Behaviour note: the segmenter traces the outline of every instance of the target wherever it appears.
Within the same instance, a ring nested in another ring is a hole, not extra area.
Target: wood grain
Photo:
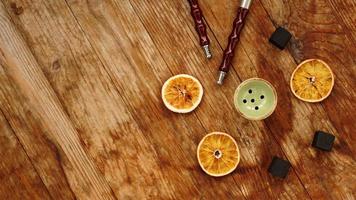
[[[18,140],[16,136],[7,122],[1,111],[0,114],[0,146],[1,144],[0,153],[1,158],[0,167],[0,183],[1,181],[0,194],[1,198],[6,199],[50,199],[50,195],[47,190],[40,177],[32,165],[30,160]]]
[[[355,16],[356,10],[356,2],[354,1],[349,1],[333,0],[329,0],[328,2],[330,6],[326,6],[333,10],[333,18],[336,19],[337,23],[341,26],[342,26],[347,37],[352,41],[351,45],[352,47],[352,43],[356,45],[356,14]],[[345,43],[349,46],[350,44]]]
[[[223,86],[216,85],[217,72],[239,3],[239,0],[203,0],[199,1],[204,14],[214,59],[207,60],[202,52],[187,1],[162,1],[158,4],[148,0],[1,0],[0,7],[0,141],[0,155],[13,153],[19,156],[19,160],[7,158],[0,162],[0,184],[5,186],[0,189],[0,199],[9,198],[7,191],[14,191],[13,199],[187,199],[286,199],[354,199],[356,188],[355,138],[354,134],[356,82],[355,51],[355,32],[353,11],[356,7],[352,3],[335,0],[321,1],[286,1],[278,0],[254,1],[238,46],[231,70]],[[289,78],[293,70],[302,59],[319,57],[330,64],[336,76],[336,84],[332,95],[325,101],[319,104],[308,104],[295,99],[289,89]],[[220,178],[209,177],[200,168],[196,159],[196,147],[202,137],[211,131],[224,131],[230,134],[237,140],[242,156],[238,168],[230,175]],[[232,100],[235,89],[241,81],[256,76],[269,80],[277,89],[279,100],[276,112],[265,121],[249,121],[241,117],[235,110]],[[184,115],[173,114],[163,106],[160,92],[163,82],[171,76],[186,73],[196,76],[203,84],[205,94],[202,103],[194,112]],[[337,137],[332,152],[322,152],[311,147],[312,135],[317,129],[333,133]],[[281,51],[269,44],[267,39],[277,26],[285,26],[294,36],[287,49]],[[273,177],[266,171],[274,155],[288,159],[293,166],[285,180]]]
[[[308,104],[300,101],[293,97],[289,90],[289,79],[291,74],[296,66],[295,59],[287,52],[279,50],[268,43],[268,39],[275,28],[269,18],[261,3],[257,1],[253,5],[243,34],[241,40],[241,48],[239,52],[243,57],[247,57],[251,60],[250,70],[243,69],[238,55],[233,65],[238,74],[242,77],[246,78],[257,75],[271,81],[277,88],[279,100],[279,104],[274,114],[269,119],[265,120],[267,125],[274,135],[277,141],[282,147],[288,158],[292,163],[296,170],[305,187],[312,198],[330,198],[330,193],[333,198],[346,199],[353,195],[354,186],[346,187],[344,182],[348,182],[355,179],[354,172],[355,168],[354,151],[352,144],[347,142],[354,141],[345,137],[345,134],[349,134],[353,132],[351,131],[344,133],[337,129],[329,118],[329,114],[325,111],[323,106],[319,104]],[[320,154],[309,146],[315,130],[324,130],[332,133],[338,137],[335,150],[339,152],[331,156],[323,157],[324,167],[320,167],[320,161],[314,161]],[[202,7],[209,25],[212,27],[226,27],[231,23],[234,18],[235,13],[223,12],[222,3],[220,9],[213,1],[205,0],[206,7]],[[221,32],[216,28],[216,34],[217,38],[221,38],[220,43],[224,46],[226,42],[224,40],[228,31]],[[230,20],[220,21],[215,20],[218,16],[224,18],[223,15],[229,15]],[[351,103],[346,95],[340,95],[344,96],[341,101],[344,101],[346,105]],[[354,124],[349,120],[353,118],[349,115],[345,122],[350,126]],[[234,4],[237,10],[238,2],[230,2],[230,4]],[[345,114],[355,109],[345,110],[344,106]],[[209,10],[212,5],[214,3],[214,10]],[[339,177],[333,174],[344,174]],[[334,91],[339,90],[336,85]],[[349,94],[355,94],[351,90]],[[259,28],[264,26],[264,30]],[[330,101],[331,97],[326,101]],[[321,179],[319,175],[323,175]],[[321,180],[326,182],[321,183]]]
[[[59,164],[63,170],[62,175],[70,177],[69,182],[71,189],[75,191],[78,198],[85,198],[93,197],[97,199],[112,199],[112,194],[110,189],[86,155],[83,149],[80,145],[76,131],[63,110],[58,99],[49,83],[45,77],[27,45],[12,23],[2,4],[0,4],[0,23],[2,27],[0,37],[1,55],[0,59],[2,76],[1,77],[1,98],[2,106],[6,109],[3,113],[8,115],[9,122],[26,150],[34,154],[39,154],[39,157],[31,157],[32,160],[39,159],[36,163],[39,169],[44,172],[43,176],[57,175],[56,172],[45,172],[52,163],[43,162],[41,158],[42,153],[53,153],[48,148],[42,152],[38,151],[37,147],[42,148],[41,142],[36,143],[36,140],[31,140],[32,137],[36,137],[34,134],[39,132],[28,129],[24,126],[33,124],[39,126],[41,121],[45,128],[46,132],[41,140],[46,140],[55,151],[56,160],[60,160]],[[26,102],[37,115],[39,122],[32,118],[30,113],[22,112],[27,110],[23,104]],[[61,194],[66,194],[59,188],[54,188],[54,192],[60,193],[57,198],[67,198]],[[52,177],[47,177],[49,182],[44,182],[51,188],[50,182],[53,181],[57,184],[57,180]],[[15,95],[23,96],[16,99]],[[21,122],[26,125],[21,127]],[[45,159],[52,158],[46,156]],[[68,196],[72,196],[71,192]]]
[[[101,65],[84,37],[78,37],[81,33],[64,1],[53,4],[33,5],[28,2],[22,2],[22,5],[30,5],[27,10],[29,15],[19,18],[17,22],[20,27],[27,32],[28,43],[33,44],[42,39],[48,41],[35,49],[34,54],[41,63],[46,74],[69,115],[76,127],[82,144],[93,158],[98,168],[105,176],[117,197],[122,198],[135,195],[134,191],[149,196],[159,192],[152,185],[160,176],[159,166],[155,163],[151,145],[147,145],[140,130],[137,130],[137,126],[125,109],[120,103],[122,99],[110,82],[109,78],[103,68],[96,68]],[[46,6],[62,12],[53,12],[66,24],[60,24],[55,20],[50,20]],[[124,159],[145,163],[144,167],[122,160]],[[39,32],[40,27],[47,27],[53,31]],[[68,47],[68,51],[64,51],[56,45],[64,45]],[[38,27],[26,26],[30,22]],[[167,187],[163,179],[161,187]],[[70,31],[65,36],[62,31]],[[44,19],[39,22],[35,18]],[[147,172],[147,168],[153,170]],[[69,28],[61,28],[64,26]]]
[[[263,190],[267,184],[273,185],[273,180],[268,175],[266,169],[273,154],[282,154],[281,150],[275,146],[273,141],[261,123],[251,123],[239,116],[236,111],[230,112],[234,109],[231,101],[235,87],[239,81],[235,79],[231,82],[225,84],[225,95],[219,88],[216,83],[216,75],[217,58],[213,59],[212,62],[208,62],[202,57],[198,47],[198,44],[194,38],[194,29],[190,26],[186,26],[182,21],[191,21],[189,13],[185,12],[187,8],[187,4],[180,2],[171,3],[170,7],[164,3],[155,6],[146,1],[131,1],[132,4],[147,30],[148,30],[153,41],[161,52],[161,54],[168,66],[174,74],[183,73],[193,74],[201,80],[204,84],[206,91],[203,103],[196,112],[197,117],[207,131],[218,130],[223,130],[235,136],[239,141],[243,154],[240,173],[233,174],[236,181],[240,186],[246,198],[276,198],[277,193],[271,191],[291,191],[280,195],[291,198],[300,195],[301,198],[306,198],[303,189],[295,176],[291,177],[290,182],[286,182],[285,184],[272,186],[270,191]],[[161,33],[167,30],[177,30],[181,31],[170,35],[165,35]],[[254,177],[247,181],[242,181],[242,174],[249,174],[249,177]],[[178,16],[167,23],[163,20],[171,15]],[[214,53],[217,57],[221,57],[223,51]],[[261,147],[256,150],[255,145]],[[258,166],[262,164],[262,169]],[[213,124],[211,119],[214,119]],[[265,180],[262,182],[258,180]]]
[[[213,184],[220,188],[219,195],[228,197],[241,195],[236,187],[230,187],[226,184],[222,182],[215,182],[206,177],[202,179],[196,178],[201,173],[194,159],[195,151],[195,144],[193,139],[193,133],[197,133],[204,134],[205,131],[198,125],[189,127],[185,121],[181,116],[176,116],[166,112],[161,103],[160,96],[160,88],[164,80],[161,75],[166,77],[171,75],[170,71],[165,66],[163,60],[158,57],[159,53],[153,49],[147,48],[148,52],[139,49],[144,46],[151,47],[153,45],[142,39],[149,36],[146,34],[141,37],[135,36],[143,28],[134,24],[124,24],[124,20],[134,16],[130,15],[124,17],[119,10],[134,11],[129,6],[128,2],[119,4],[121,7],[116,6],[114,2],[104,2],[97,4],[93,2],[77,1],[69,4],[83,29],[88,35],[88,39],[97,52],[101,60],[124,99],[127,106],[140,127],[145,133],[148,141],[153,144],[158,157],[160,160],[160,167],[170,186],[170,190],[161,192],[157,194],[164,198],[166,193],[174,198],[179,198],[189,194],[197,198],[201,196],[212,197],[217,191],[211,190]],[[123,56],[112,57],[112,53]],[[183,140],[186,144],[182,146]],[[130,34],[125,32],[130,30]],[[132,162],[138,162],[133,159]],[[176,134],[180,134],[178,138]],[[123,28],[123,25],[128,27]],[[172,161],[172,156],[175,157]],[[170,141],[173,143],[166,143]]]
[[[283,16],[276,16],[275,12],[270,8],[277,5],[278,2],[264,1],[264,6],[275,23],[285,26],[294,33],[294,37],[289,48],[289,51],[296,62],[299,63],[303,60],[309,58],[319,58],[329,63],[336,77],[336,85],[332,95],[326,101],[322,102],[324,108],[330,120],[338,131],[342,133],[341,136],[346,142],[355,140],[352,130],[356,128],[355,123],[351,123],[350,119],[352,119],[355,104],[353,100],[356,96],[356,88],[352,86],[356,84],[356,53],[355,42],[350,35],[350,31],[343,24],[344,21],[349,25],[347,20],[338,20],[337,14],[339,10],[333,10],[330,5],[322,0],[315,5],[311,3],[305,4],[304,2],[294,1],[290,4],[290,8],[279,14]],[[292,12],[298,7],[300,12]],[[346,7],[344,4],[340,4],[340,8]],[[315,9],[318,15],[312,15]],[[355,148],[350,149],[355,153]],[[343,115],[337,115],[341,111]],[[300,21],[298,24],[294,21]],[[345,52],[343,53],[334,53],[336,52]],[[351,4],[349,8],[353,8]],[[353,34],[356,29],[354,27]]]

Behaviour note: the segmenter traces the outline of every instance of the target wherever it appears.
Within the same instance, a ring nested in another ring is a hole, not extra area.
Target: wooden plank
[[[75,198],[66,179],[66,176],[60,162],[62,157],[56,146],[50,141],[46,135],[47,130],[44,129],[38,116],[31,108],[31,106],[26,99],[27,97],[21,94],[18,88],[11,79],[7,76],[1,62],[0,89],[0,104],[5,116],[7,117],[14,128],[14,134],[16,134],[23,147],[41,178],[48,189],[51,196],[62,197],[65,199],[73,199]]]
[[[155,153],[150,145],[145,141],[143,133],[139,130],[124,107],[120,96],[110,82],[110,79],[102,68],[98,67],[102,65],[95,55],[82,35],[65,3],[56,1],[60,4],[47,3],[34,5],[29,2],[23,2],[17,6],[26,6],[25,12],[15,20],[17,24],[26,34],[27,41],[34,49],[35,56],[40,63],[64,106],[78,131],[81,142],[90,156],[94,159],[96,165],[105,176],[115,194],[119,198],[129,198],[148,196],[160,193],[168,192],[166,182],[161,178],[160,167],[155,161]],[[64,25],[51,18],[51,11],[46,8],[63,11],[54,13],[59,19],[63,20]],[[161,182],[157,185],[153,185],[154,182]],[[39,40],[43,41],[38,44]]]
[[[322,103],[327,114],[330,120],[341,135],[352,147],[352,141],[356,141],[356,136],[351,132],[356,128],[356,124],[352,123],[356,118],[354,114],[356,110],[354,100],[356,97],[356,62],[355,58],[356,54],[356,41],[347,36],[349,30],[343,26],[343,22],[336,17],[336,13],[330,5],[325,1],[321,1],[306,3],[303,1],[287,1],[284,4],[273,1],[264,1],[263,4],[269,15],[277,24],[286,26],[293,34],[294,38],[291,43],[289,51],[297,63],[308,58],[319,58],[329,63],[336,77],[336,81],[332,96]],[[277,5],[281,7],[278,16],[272,7]],[[281,9],[286,4],[290,5],[290,9]],[[350,2],[349,9],[355,8]],[[343,4],[335,4],[335,6],[342,6],[346,4]],[[356,153],[356,148],[352,148],[353,152]]]
[[[51,199],[46,187],[37,173],[31,162],[5,118],[2,112],[0,110],[0,155],[1,159],[0,164],[0,181],[1,185],[0,190],[0,199],[21,199],[25,200],[40,199]]]
[[[333,10],[334,10],[333,14],[334,14],[337,21],[341,25],[343,25],[344,33],[349,37],[352,42],[351,44],[345,43],[346,44],[352,46],[350,47],[355,46],[356,42],[356,14],[355,16],[356,10],[356,1],[348,0],[350,1],[334,0],[329,0],[328,2]]]
[[[4,111],[4,115],[9,119],[11,124],[14,128],[14,133],[16,134],[39,175],[48,189],[51,196],[59,197],[63,197],[63,199],[73,199],[75,198],[67,181],[61,163],[62,156],[56,146],[50,141],[46,135],[47,130],[42,125],[37,114],[31,109],[32,107],[26,99],[27,97],[21,94],[19,89],[14,83],[6,74],[1,63],[0,90],[0,103],[1,107]]]
[[[138,76],[145,80],[140,86],[150,91],[152,96],[143,100],[148,107],[150,98],[155,98],[154,105],[162,107],[162,103],[157,99],[162,82],[172,74],[167,71],[167,66],[174,74],[187,72],[192,73],[205,83],[215,78],[215,73],[196,67],[191,67],[192,71],[185,67],[178,68],[177,66],[192,65],[200,66],[205,65],[209,69],[209,64],[202,58],[200,49],[196,50],[197,46],[186,36],[181,33],[174,32],[173,36],[178,38],[185,37],[180,44],[175,41],[169,41],[171,35],[166,35],[166,30],[188,30],[189,34],[193,34],[189,27],[180,27],[180,18],[173,18],[173,24],[178,26],[173,28],[162,20],[170,12],[169,8],[176,6],[174,2],[164,3],[155,9],[146,1],[134,2],[133,8],[145,10],[136,12],[127,1],[100,2],[96,4],[83,1],[68,2],[74,13],[93,46],[97,51],[100,57],[107,66],[115,81],[120,85],[123,78],[126,81],[135,80],[126,90],[136,87],[136,80]],[[243,120],[235,113],[231,113],[232,107],[232,102],[228,102],[225,96],[220,92],[213,94],[208,92],[217,89],[215,84],[204,84],[208,94],[197,112],[184,116],[190,128],[198,130],[197,132],[187,131],[181,126],[182,116],[173,115],[163,109],[157,113],[160,120],[166,121],[168,116],[172,124],[178,127],[180,137],[177,141],[178,145],[183,144],[187,148],[186,157],[191,160],[187,164],[192,169],[197,169],[196,176],[218,186],[219,182],[203,175],[194,159],[195,148],[204,132],[198,126],[201,121],[206,131],[219,130],[230,132],[239,140],[244,157],[240,168],[237,173],[233,176],[244,196],[266,198],[275,196],[308,198],[293,172],[288,181],[279,185],[273,184],[274,180],[267,174],[266,169],[273,154],[283,154],[278,150],[278,145],[270,146],[271,140],[262,128],[257,128],[261,123],[251,124]],[[128,67],[119,68],[113,64],[120,59],[111,57],[114,51],[116,56],[122,54],[119,49],[125,49],[124,53],[133,65],[134,71]],[[143,117],[139,117],[142,126],[156,133],[152,142],[158,142],[162,136],[152,125],[148,126],[150,120]],[[136,106],[137,102],[127,102],[130,106],[134,105],[138,110],[133,110],[134,113],[138,112],[148,114],[146,109],[143,105]],[[222,111],[218,111],[219,108],[213,108],[212,103],[217,104],[220,97],[227,105]],[[145,18],[143,24],[139,24],[140,19],[135,14],[144,12],[150,19]],[[214,190],[215,193],[204,193],[209,197],[215,197],[218,191]],[[164,77],[157,83],[154,79],[155,74],[159,77]],[[228,121],[228,125],[223,124],[224,114]],[[240,118],[242,122],[235,124],[235,118]],[[236,129],[246,133],[245,135],[236,133]],[[212,186],[199,184],[199,188]],[[182,44],[188,44],[187,49],[182,48]],[[181,191],[175,193],[178,197],[182,195]],[[262,134],[267,135],[266,139],[262,140]],[[230,87],[229,92],[233,94],[233,87]],[[175,150],[170,150],[169,154],[173,155]],[[230,186],[226,188],[227,192],[232,186],[230,181]],[[192,55],[186,54],[189,48]],[[230,177],[223,178],[225,183]],[[103,45],[111,42],[112,46]],[[263,162],[263,169],[258,165]],[[213,103],[213,95],[217,95]],[[250,180],[242,180],[248,176]],[[258,151],[257,155],[250,152]],[[177,167],[177,162],[171,164]],[[220,192],[225,187],[219,187]],[[193,198],[198,194],[192,193]],[[171,134],[170,130],[164,134]],[[263,147],[256,149],[256,145]],[[184,168],[181,163],[179,169]],[[226,195],[222,191],[219,195]],[[192,143],[189,137],[194,138]],[[197,63],[192,63],[195,58]],[[210,123],[213,118],[215,123]],[[179,16],[176,10],[174,14]],[[197,119],[195,115],[201,115]],[[128,77],[118,75],[124,74]],[[280,193],[272,191],[283,191]],[[186,60],[181,56],[185,55]],[[152,72],[143,74],[146,71]],[[145,31],[145,26],[149,33]],[[125,96],[126,91],[122,91]],[[168,158],[170,162],[174,161]],[[159,144],[165,146],[167,144]]]
[[[164,2],[157,8],[148,1],[131,1],[133,6],[127,1],[67,1],[82,28],[78,25],[64,1],[18,1],[16,6],[8,1],[4,1],[9,11],[58,97],[60,102],[74,127],[82,146],[93,161],[119,199],[142,198],[193,198],[261,198],[306,199],[308,195],[300,184],[293,170],[285,181],[271,179],[266,170],[272,155],[287,155],[312,197],[328,199],[328,190],[332,190],[332,198],[352,198],[354,176],[351,140],[341,135],[339,126],[334,127],[322,107],[306,105],[290,98],[287,83],[279,84],[277,80],[288,80],[288,67],[279,69],[279,65],[294,66],[293,58],[286,54],[282,54],[263,45],[257,54],[251,50],[265,41],[273,27],[270,21],[263,20],[266,14],[260,5],[252,16],[260,16],[262,20],[252,23],[266,29],[261,33],[251,25],[246,32],[255,36],[244,40],[250,45],[240,45],[238,52],[245,52],[238,55],[234,70],[222,88],[215,87],[215,70],[220,61],[221,49],[217,42],[223,44],[226,36],[218,36],[220,30],[230,33],[230,24],[222,27],[211,18],[206,18],[216,24],[212,27],[218,39],[213,38],[213,51],[216,56],[211,62],[204,61],[189,14],[188,4],[181,2]],[[83,185],[73,186],[73,176],[69,176],[67,185],[66,175],[71,169],[61,147],[68,142],[51,139],[53,132],[41,109],[32,110],[34,98],[25,91],[22,83],[9,66],[4,65],[0,83],[0,103],[21,141],[29,154],[46,185],[54,197],[60,197],[62,192],[69,199],[79,194],[79,198],[90,198],[81,194],[91,189]],[[235,113],[231,101],[234,89],[240,81],[239,76],[243,79],[258,75],[278,84],[278,89],[281,93],[282,105],[266,124],[258,122],[248,122]],[[205,133],[214,130],[225,130],[237,138],[243,154],[243,159],[236,173],[221,179],[213,179],[202,172],[195,159],[195,147]],[[207,94],[198,110],[192,114],[183,116],[170,113],[162,105],[159,93],[163,81],[173,74],[182,72],[194,74],[203,82]],[[345,138],[338,139],[336,150],[329,158],[315,150],[308,149],[313,131],[316,127],[337,133]],[[215,11],[226,12],[222,7],[203,4],[210,12],[211,17],[232,20],[236,9],[230,10],[232,14],[216,15]],[[278,61],[258,59],[267,55],[269,50]],[[221,5],[236,7],[239,3],[231,1]],[[275,68],[271,72],[266,69],[267,64]],[[297,108],[288,112],[283,112],[291,106]],[[46,168],[48,162],[52,167],[53,173]],[[317,157],[320,164],[312,164]],[[168,22],[174,15],[173,25]],[[301,154],[308,159],[305,164]],[[166,33],[172,29],[173,36]],[[315,176],[312,168],[318,169]],[[287,55],[287,61],[280,61]],[[0,63],[6,59],[3,55]],[[57,186],[64,187],[64,192]],[[331,181],[335,182],[335,190]],[[340,189],[341,184],[347,185]],[[62,165],[67,166],[63,171]],[[182,65],[190,67],[176,67]],[[30,142],[37,144],[30,146]]]
[[[133,197],[141,198],[160,195],[167,198],[173,195],[167,182],[162,175],[155,151],[152,145],[147,143],[145,139],[145,133],[140,130],[126,109],[119,94],[113,86],[105,70],[81,32],[64,1],[44,2],[37,4],[23,1],[20,5],[26,8],[25,13],[17,18],[16,22],[26,34],[27,42],[34,47],[34,53],[68,113],[79,132],[79,136],[88,153],[94,160],[97,166],[104,174],[111,187],[118,198]],[[154,186],[154,182],[161,183]],[[55,18],[51,18],[52,14]]]
[[[118,90],[137,123],[154,149],[148,150],[153,152],[158,155],[159,161],[160,169],[148,167],[146,170],[148,174],[140,174],[141,178],[135,177],[133,173],[127,178],[132,181],[126,186],[130,188],[132,199],[137,195],[141,195],[145,198],[160,198],[164,199],[169,198],[179,199],[189,195],[193,198],[205,197],[210,198],[218,194],[225,198],[238,197],[242,198],[238,187],[227,183],[214,181],[208,177],[200,177],[201,173],[195,159],[195,144],[193,140],[193,133],[205,134],[205,130],[197,124],[196,126],[189,127],[184,119],[180,116],[175,116],[163,109],[159,96],[162,80],[157,78],[165,74],[171,74],[167,68],[163,65],[157,65],[163,70],[153,74],[148,62],[152,62],[156,58],[152,57],[147,61],[141,57],[142,55],[135,53],[130,54],[130,60],[126,56],[124,51],[132,51],[133,48],[123,50],[118,42],[129,36],[123,30],[115,27],[115,33],[108,24],[115,22],[116,20],[103,21],[102,14],[96,13],[96,9],[105,9],[105,15],[113,13],[112,7],[107,7],[105,2],[97,4],[90,2],[74,2],[75,3],[80,3],[77,8],[81,11],[73,13],[81,16],[77,18],[89,20],[83,23],[83,29],[90,32],[93,36],[95,40],[89,40],[99,53],[98,55],[102,60],[106,69],[112,77]],[[162,190],[156,185],[148,185],[141,180],[147,178],[157,171],[161,171],[166,180],[157,181],[168,185],[166,189]],[[138,165],[142,165],[141,161],[125,158],[134,164]],[[177,136],[177,130],[182,130],[183,134]],[[120,37],[116,36],[116,30],[120,30]],[[136,192],[140,188],[144,188],[145,192]],[[127,134],[138,134],[131,131]],[[178,142],[182,143],[186,142],[182,147]],[[231,177],[225,179],[233,181]],[[211,188],[220,188],[218,191]],[[90,30],[85,29],[90,26]],[[118,192],[123,191],[118,188]],[[109,171],[106,173],[113,173]]]
[[[355,180],[355,170],[354,149],[352,145],[351,132],[345,133],[340,129],[340,126],[334,126],[334,122],[321,104],[308,104],[300,101],[293,97],[289,89],[289,79],[292,72],[296,66],[294,59],[288,52],[278,50],[268,43],[268,38],[274,30],[272,22],[259,1],[255,1],[252,6],[247,23],[241,37],[241,43],[237,50],[237,54],[233,64],[234,68],[238,75],[244,79],[257,75],[271,81],[277,88],[279,104],[274,115],[266,120],[266,124],[272,132],[276,139],[283,149],[312,198],[331,198],[346,199],[352,197],[355,186],[352,184]],[[239,2],[237,1],[231,1],[221,2],[218,4],[210,0],[205,0],[201,2],[203,11],[208,22],[218,39],[220,44],[225,47],[227,42],[226,39],[230,31],[232,22],[234,19]],[[323,130],[333,133],[337,138],[333,152],[328,154],[323,154],[316,150],[310,147],[314,131]],[[345,105],[349,105],[351,102],[348,95],[343,95],[343,89],[337,85],[332,95],[327,101],[333,98],[339,98]],[[342,114],[341,118],[348,118],[352,121],[353,117],[349,115],[350,110]],[[244,64],[243,57],[247,57],[251,61],[249,65]],[[302,19],[294,20],[295,24],[303,23]],[[288,10],[288,6],[284,4],[283,9]],[[269,6],[270,11],[277,7]],[[348,126],[354,126],[349,120]],[[348,57],[348,54],[342,54],[342,56]],[[294,5],[290,1],[288,5]],[[275,11],[275,15],[281,14]],[[284,25],[279,23],[275,24]]]
[[[83,36],[63,1],[43,2],[33,4],[27,1],[23,1],[17,5],[25,8],[23,14],[19,16],[13,15],[15,22],[25,35],[28,44],[33,47],[33,51],[43,70],[53,86],[60,100],[76,127],[83,144],[99,168],[104,174],[114,192],[118,198],[149,198],[160,197],[164,199],[183,197],[187,195],[207,197],[216,195],[217,191],[211,190],[213,183],[220,188],[219,193],[223,197],[239,196],[238,188],[231,186],[227,183],[214,183],[208,177],[204,179],[197,177],[201,172],[193,159],[195,155],[191,150],[195,145],[186,146],[184,150],[176,144],[176,129],[181,129],[187,132],[205,132],[200,128],[188,127],[180,120],[163,119],[162,114],[161,102],[157,97],[159,87],[155,78],[146,70],[135,78],[135,67],[128,61],[120,48],[109,49],[111,53],[105,54],[109,59],[105,61],[110,63],[111,71],[117,70],[117,66],[128,66],[120,69],[129,71],[114,71],[118,77],[116,85],[119,93],[124,93],[123,100],[130,105],[130,109],[143,132],[137,129],[120,102],[122,101],[116,91],[112,88],[110,81],[96,56]],[[111,39],[99,44],[108,47],[116,43],[109,34],[103,32],[102,36],[107,36]],[[152,82],[152,88],[144,88],[146,82]],[[147,137],[151,143],[148,147],[143,138]],[[155,156],[158,156],[160,163],[155,163]],[[187,142],[191,142],[187,136],[183,136]],[[8,11],[12,9],[8,1]],[[127,87],[127,83],[132,83],[131,87]],[[157,93],[151,92],[153,87]]]
[[[41,70],[37,62],[22,37],[15,28],[2,4],[0,4],[0,23],[2,28],[0,30],[0,62],[1,66],[0,70],[1,74],[0,94],[1,106],[8,120],[43,181],[54,198],[59,199],[86,199],[90,198],[101,199],[113,199],[112,192],[107,184],[100,174],[86,155],[77,136],[77,132],[69,120],[54,92]],[[75,192],[75,197],[71,191]]]

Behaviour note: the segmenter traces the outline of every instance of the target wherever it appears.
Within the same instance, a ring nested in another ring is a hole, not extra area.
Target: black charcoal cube
[[[335,136],[331,134],[321,131],[316,131],[314,137],[312,144],[312,146],[313,146],[319,149],[326,151],[331,151],[335,138]]]
[[[271,36],[269,40],[272,44],[276,46],[280,49],[283,50],[291,38],[292,35],[285,29],[281,27],[278,27],[275,31]]]
[[[289,162],[289,161],[281,159],[281,158],[275,156],[272,161],[270,165],[268,170],[272,175],[276,177],[285,178],[287,176],[289,169],[291,165]]]

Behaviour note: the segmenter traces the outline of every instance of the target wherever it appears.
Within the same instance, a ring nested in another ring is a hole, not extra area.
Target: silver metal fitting
[[[252,0],[242,0],[241,3],[240,7],[244,8],[249,9],[250,6],[252,2]]]
[[[206,58],[210,59],[212,56],[211,51],[210,53],[209,45],[204,45],[203,47],[206,57]]]
[[[223,83],[223,81],[226,75],[226,72],[223,71],[219,71],[219,75],[217,83],[220,85],[224,84]]]

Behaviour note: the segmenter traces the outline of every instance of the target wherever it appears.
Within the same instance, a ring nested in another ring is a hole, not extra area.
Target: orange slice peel
[[[200,82],[194,77],[190,75],[184,74],[179,74],[168,79],[164,84],[161,92],[163,101],[165,106],[170,110],[177,113],[188,113],[194,110],[200,103],[202,99],[203,93],[203,88]]]
[[[333,73],[331,69],[324,61],[317,59],[308,59],[299,64],[292,74],[290,82],[290,86],[293,93],[298,99],[308,102],[320,102],[327,98],[330,94],[334,85],[334,77]]]
[[[219,132],[213,132],[206,135],[200,142],[198,146],[197,152],[197,156],[199,164],[204,172],[211,176],[218,177],[224,176],[233,172],[236,168],[240,160],[240,156],[239,149],[235,140],[229,135],[225,133]]]

